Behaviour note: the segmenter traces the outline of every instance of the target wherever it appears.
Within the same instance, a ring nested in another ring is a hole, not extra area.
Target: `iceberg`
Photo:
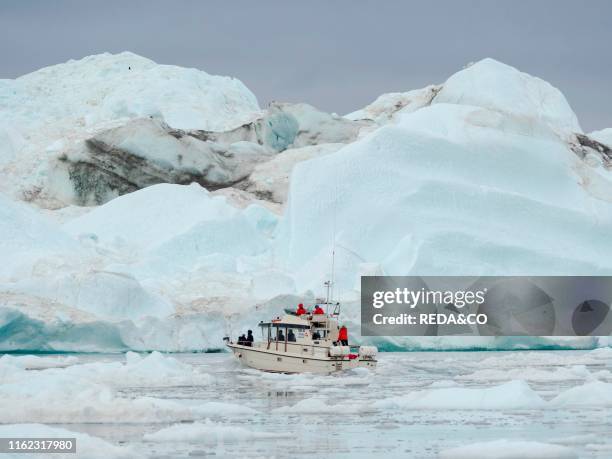
[[[116,54],[105,53],[48,67],[13,80],[5,80],[0,88],[7,109],[2,111],[3,118],[12,114],[15,120],[28,122],[40,126],[50,122],[55,124],[52,129],[70,128],[70,124],[76,125],[80,123],[91,125],[97,122],[124,118],[159,117],[175,128],[219,130],[235,127],[248,121],[260,110],[255,97],[238,79],[211,75],[199,70],[167,65],[159,65],[148,59],[129,52]]]
[[[159,184],[115,199],[104,205],[93,208],[91,212],[70,221],[64,225],[65,231],[79,238],[88,238],[107,246],[126,246],[141,250],[149,250],[157,247],[202,221],[212,221],[228,218],[238,214],[236,209],[226,204],[226,198],[213,196],[204,188],[196,184],[185,186],[166,184]]]
[[[583,406],[587,405],[600,406],[612,406],[612,383],[607,383],[599,381],[594,381],[583,385],[574,387],[560,394],[551,401],[552,405],[560,407],[567,406]]]
[[[335,249],[335,296],[343,302],[344,321],[351,327],[351,340],[359,344],[376,344],[382,350],[588,349],[610,345],[608,337],[439,337],[365,338],[358,335],[360,275],[609,275],[612,271],[612,247],[608,241],[612,228],[612,157],[608,130],[585,134],[562,93],[548,83],[492,59],[484,59],[452,75],[446,82],[407,92],[384,94],[366,107],[343,117],[322,112],[307,104],[273,103],[263,110],[240,80],[157,63],[130,53],[94,55],[0,83],[0,145],[0,255],[11,262],[0,266],[0,351],[123,351],[131,350],[200,351],[220,349],[222,337],[295,303],[315,301],[331,273],[330,252]]]
[[[582,132],[576,116],[561,92],[547,82],[522,72],[510,66],[490,58],[486,58],[470,65],[466,68],[450,77],[431,103],[446,103],[480,107],[522,119],[529,123],[538,124],[542,123],[562,134]]]
[[[536,110],[517,113],[501,111],[502,106],[481,102],[484,107],[438,101],[444,88],[429,106],[403,116],[397,123],[384,126],[334,153],[297,164],[293,172],[285,216],[279,225],[278,250],[287,270],[295,272],[298,289],[313,289],[329,276],[327,263],[317,262],[335,246],[339,272],[336,277],[339,290],[351,291],[363,266],[377,263],[385,275],[501,275],[509,273],[520,275],[591,275],[612,273],[606,235],[612,230],[612,215],[609,198],[612,190],[609,173],[604,176],[584,163],[553,129],[567,128],[568,122],[555,122]],[[463,72],[476,72],[476,64]]]
[[[610,148],[612,148],[612,128],[608,128],[602,130],[591,132],[589,135],[590,138],[595,140],[604,144]]]

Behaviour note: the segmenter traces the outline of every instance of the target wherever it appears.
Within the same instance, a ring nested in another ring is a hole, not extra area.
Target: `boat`
[[[231,350],[236,358],[245,366],[263,371],[281,373],[305,373],[328,374],[358,368],[376,369],[377,348],[372,346],[343,345],[338,341],[340,304],[317,303],[324,312],[323,314],[310,312],[298,316],[295,312],[286,309],[284,314],[265,322],[260,322],[261,340],[249,342],[238,340],[234,343],[229,336],[224,338],[226,346]],[[327,312],[333,306],[334,310],[328,314]]]

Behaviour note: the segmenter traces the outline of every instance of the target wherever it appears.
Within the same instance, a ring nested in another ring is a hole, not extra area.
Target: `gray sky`
[[[474,0],[406,1],[309,0],[305,1],[118,1],[0,0],[0,78],[13,78],[41,67],[96,53],[128,50],[162,63],[201,68],[210,73],[239,77],[254,93],[263,107],[271,100],[308,102],[322,109],[343,114],[362,107],[384,92],[404,91],[443,81],[466,63],[486,57],[492,57],[547,80],[564,92],[586,131],[612,126],[612,0],[573,1],[537,0],[478,1]]]

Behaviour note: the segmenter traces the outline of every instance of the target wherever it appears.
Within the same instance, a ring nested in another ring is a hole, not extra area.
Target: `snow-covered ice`
[[[291,182],[286,215],[280,223],[279,250],[286,261],[288,269],[296,273],[298,289],[315,288],[329,275],[328,266],[320,261],[330,250],[332,235],[329,227],[320,223],[335,221],[339,289],[354,289],[363,264],[378,263],[386,275],[490,275],[511,273],[528,275],[605,274],[610,272],[607,238],[607,234],[612,228],[612,214],[609,202],[600,200],[591,194],[586,177],[594,175],[572,152],[541,123],[542,134],[526,138],[521,127],[502,115],[484,108],[440,103],[405,115],[397,125],[385,126],[337,152],[296,165]]]
[[[440,459],[578,459],[578,455],[570,448],[562,446],[530,441],[515,441],[500,440],[490,442],[476,443],[469,445],[449,449],[441,452]]]
[[[602,130],[591,132],[589,135],[589,137],[606,145],[610,148],[612,148],[612,128],[607,128]]]
[[[374,407],[386,409],[395,408],[403,410],[435,409],[496,410],[530,408],[539,408],[545,405],[542,399],[525,381],[515,380],[498,386],[493,386],[485,389],[479,388],[459,388],[455,387],[413,392],[405,396],[381,400],[375,403]]]
[[[477,62],[450,77],[445,83],[434,99],[433,103],[446,103],[480,107],[501,112],[514,118],[522,119],[534,125],[544,123],[561,134],[582,132],[575,115],[562,93],[547,82],[522,72],[512,67],[492,59],[488,58]]]
[[[253,94],[239,80],[156,63],[130,53],[96,55],[0,82],[0,255],[11,262],[0,265],[0,350],[106,351],[147,350],[185,351],[219,349],[223,336],[300,301],[312,301],[323,294],[323,281],[329,278],[331,246],[336,246],[335,295],[344,302],[343,312],[355,341],[378,345],[383,349],[444,349],[591,348],[607,345],[607,338],[581,337],[470,338],[383,338],[366,341],[359,336],[359,279],[362,274],[432,275],[591,275],[612,273],[612,246],[607,242],[612,228],[612,176],[600,151],[595,151],[584,138],[607,142],[607,130],[585,136],[564,95],[548,83],[492,59],[481,60],[452,75],[446,82],[416,90],[382,95],[370,105],[345,117],[324,113],[306,104],[275,103],[261,111]],[[167,178],[189,173],[212,189],[183,180]],[[166,168],[161,176],[143,178],[144,170],[153,166]],[[85,195],[92,207],[75,207],[74,193]],[[88,142],[104,146],[102,153],[81,148]],[[86,168],[78,174],[65,164]]]
[[[64,423],[115,422],[158,422],[197,418],[201,413],[220,412],[224,406],[198,406],[144,396],[133,398],[122,396],[119,390],[129,387],[155,387],[194,386],[210,384],[212,377],[196,368],[155,352],[145,358],[133,353],[127,353],[125,363],[114,361],[104,362],[78,363],[62,368],[52,368],[58,363],[54,360],[50,361],[47,368],[37,361],[39,371],[35,372],[30,368],[24,368],[21,360],[3,357],[0,361],[0,423],[31,422]]]
[[[208,191],[196,184],[181,186],[166,184],[159,184],[127,195],[95,208],[89,212],[68,222],[64,227],[67,232],[78,237],[89,237],[106,245],[121,244],[138,249],[151,249],[184,232],[197,223],[208,220],[217,220],[230,217],[238,213],[234,208],[226,204],[224,197],[212,197]]]
[[[138,459],[144,457],[135,449],[128,447],[120,447],[88,434],[40,424],[22,423],[24,424],[0,425],[0,436],[4,438],[76,438],[77,453],[53,453],[53,458],[77,459]],[[48,453],[34,454],[29,454],[20,453],[16,454],[2,454],[7,459],[43,458],[48,457]]]
[[[69,123],[91,125],[99,121],[152,116],[161,118],[173,127],[188,129],[222,130],[236,127],[250,120],[260,111],[256,98],[240,81],[234,78],[210,75],[200,70],[167,65],[159,65],[149,59],[127,52],[114,55],[105,53],[45,68],[13,80],[1,80],[0,92],[6,109],[2,111],[2,121],[5,117],[15,122],[31,122],[50,131],[69,126]],[[8,118],[9,112],[14,118]]]
[[[209,443],[224,442],[249,441],[259,439],[273,439],[285,436],[281,433],[272,433],[249,430],[241,427],[226,426],[213,423],[207,419],[205,423],[179,424],[168,427],[153,433],[144,435],[144,440],[154,442],[182,442],[211,444]]]

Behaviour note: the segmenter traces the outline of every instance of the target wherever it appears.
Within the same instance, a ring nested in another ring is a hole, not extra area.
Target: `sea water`
[[[116,396],[127,399],[145,397],[180,402],[192,407],[204,402],[220,402],[218,411],[202,414],[201,419],[177,419],[167,422],[150,419],[125,424],[121,417],[112,422],[62,423],[44,423],[101,438],[112,444],[133,448],[147,458],[203,457],[344,457],[348,458],[395,457],[436,458],[443,451],[462,445],[505,439],[511,441],[534,441],[571,448],[579,458],[612,458],[612,408],[604,395],[600,403],[572,393],[572,389],[595,383],[600,388],[612,387],[612,349],[590,351],[432,352],[380,353],[377,371],[361,369],[328,376],[272,374],[242,367],[230,353],[204,354],[171,354],[173,358],[210,376],[210,382],[174,385],[157,379],[118,389]],[[125,355],[102,355],[90,354],[67,360],[69,365],[103,362],[125,362]],[[154,434],[170,426],[179,426],[163,438]],[[201,426],[202,435],[189,433],[192,425]],[[32,370],[31,377],[33,381],[46,370]],[[245,407],[244,413],[226,408],[232,406]],[[23,422],[29,421],[25,412]]]

